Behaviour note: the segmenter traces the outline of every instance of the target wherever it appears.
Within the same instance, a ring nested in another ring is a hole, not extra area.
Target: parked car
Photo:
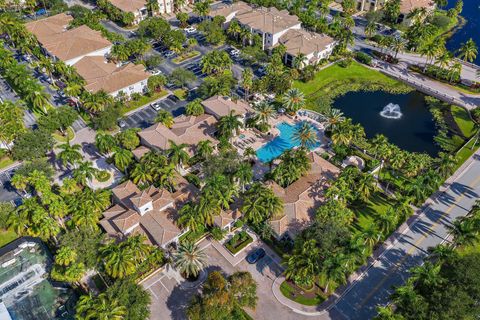
[[[177,102],[181,100],[176,96],[174,95],[169,95],[167,98],[174,102]]]
[[[123,120],[119,120],[118,122],[118,126],[121,128],[122,128],[126,127],[127,123]]]
[[[170,58],[174,56],[175,56],[175,52],[171,51],[167,51],[164,53],[165,57]]]
[[[230,52],[230,55],[234,57],[239,56],[240,54],[240,50],[236,49],[232,49]]]
[[[162,71],[157,69],[154,69],[149,72],[153,75],[158,75],[162,74]]]
[[[191,26],[184,29],[184,31],[188,34],[195,33],[197,31],[195,27]]]
[[[266,254],[265,250],[262,248],[260,248],[256,250],[248,255],[247,254],[246,260],[248,263],[253,264],[255,263],[264,257]]]
[[[162,109],[162,107],[159,102],[154,102],[156,103],[151,104],[151,107],[156,111],[160,111],[158,110]]]

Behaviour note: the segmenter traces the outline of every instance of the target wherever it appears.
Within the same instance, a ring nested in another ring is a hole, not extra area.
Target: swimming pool
[[[302,122],[295,125],[291,125],[285,122],[283,122],[275,126],[280,130],[280,135],[264,145],[256,151],[257,158],[264,163],[268,162],[282,155],[285,150],[291,149],[300,145],[301,144],[292,137],[297,128],[301,126]],[[314,149],[321,145],[319,140],[309,149]]]

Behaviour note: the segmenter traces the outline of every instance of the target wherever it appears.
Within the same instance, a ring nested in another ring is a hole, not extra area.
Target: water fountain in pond
[[[384,107],[382,111],[380,113],[381,116],[388,119],[399,119],[402,117],[402,113],[399,105],[397,104],[389,103],[388,105]]]

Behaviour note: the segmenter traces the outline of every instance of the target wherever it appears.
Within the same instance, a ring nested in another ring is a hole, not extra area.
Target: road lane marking
[[[381,280],[367,296],[360,304],[360,307],[363,307],[380,288],[388,279],[405,261],[409,257],[410,257],[420,244],[424,242],[428,235],[433,234],[433,233],[439,225],[439,221],[451,212],[455,208],[457,207],[457,204],[465,198],[466,194],[462,194],[450,207],[437,218],[427,232],[422,232],[422,236],[412,245],[410,247],[406,254],[402,257],[400,261],[395,264],[394,268],[390,269],[386,276]],[[467,187],[474,188],[480,181],[480,177],[478,177],[472,184]]]

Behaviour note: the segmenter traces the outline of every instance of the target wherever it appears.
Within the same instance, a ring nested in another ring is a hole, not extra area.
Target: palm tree
[[[375,245],[380,239],[382,235],[375,224],[371,224],[363,233],[364,240],[366,245],[372,249]]]
[[[201,225],[200,218],[200,214],[197,210],[197,209],[198,208],[190,203],[186,203],[179,211],[179,217],[178,221],[181,226],[188,229],[193,232],[196,232]]]
[[[27,86],[27,87],[23,89],[26,91],[25,96],[25,100],[29,102],[32,106],[33,108],[42,112],[45,114],[47,113],[47,107],[50,106],[50,95],[44,91],[43,87],[42,87],[38,84],[35,85]]]
[[[111,154],[110,153],[114,150],[117,145],[115,138],[111,135],[107,133],[97,133],[95,139],[95,145],[100,152],[105,155]]]
[[[198,98],[188,103],[185,107],[185,113],[188,115],[198,116],[204,114],[204,109],[201,103],[203,101],[202,100]]]
[[[253,173],[252,166],[248,163],[242,162],[239,166],[237,170],[234,175],[241,187],[242,193],[245,189],[245,185],[251,182],[253,178]]]
[[[306,54],[300,53],[294,58],[292,65],[292,67],[298,70],[302,69],[304,67],[307,60]]]
[[[234,135],[238,135],[240,130],[243,126],[243,124],[241,120],[239,115],[236,115],[234,110],[231,110],[229,114],[225,116],[221,117],[218,123],[219,134],[224,137],[228,139],[231,139]]]
[[[339,109],[331,108],[327,114],[326,116],[327,118],[325,128],[331,130],[335,130],[337,126],[345,120],[345,118],[343,114]]]
[[[106,101],[104,101],[103,96],[97,94],[93,94],[87,93],[83,98],[83,106],[89,111],[93,113],[97,113],[103,111],[105,108]]]
[[[148,0],[146,6],[147,9],[150,13],[153,16],[157,15],[160,9],[159,4],[160,3],[156,0]]]
[[[377,30],[377,27],[375,22],[369,22],[365,28],[365,34],[367,37],[371,37],[376,34]]]
[[[434,260],[438,260],[440,262],[444,261],[449,258],[455,255],[456,253],[454,249],[449,245],[445,244],[441,244],[434,247],[429,248],[428,251],[430,254],[430,258]]]
[[[72,166],[79,162],[83,159],[83,155],[78,151],[81,150],[81,146],[78,144],[70,145],[70,141],[66,143],[58,146],[58,148],[62,150],[62,151],[58,153],[57,157],[61,160],[63,165],[72,165]]]
[[[409,271],[412,275],[411,279],[416,282],[416,283],[424,288],[430,288],[433,286],[439,285],[442,281],[440,274],[441,266],[440,264],[432,264],[429,260],[420,266],[414,267]]]
[[[81,296],[77,306],[76,310],[78,314],[79,318],[89,320],[87,319],[110,320],[123,320],[127,312],[126,306],[119,305],[117,299],[110,299],[106,293],[101,293],[95,298],[90,294]]]
[[[293,140],[298,143],[299,143],[301,147],[308,149],[312,148],[316,143],[317,141],[317,133],[313,126],[311,125],[307,122],[302,122],[295,130],[293,134]]]
[[[327,293],[329,292],[329,286],[334,283],[338,284],[342,284],[346,283],[346,268],[342,261],[342,256],[336,255],[326,259],[323,264],[323,271],[326,277],[325,281],[326,281],[324,292]]]
[[[155,122],[163,124],[165,127],[170,128],[172,127],[174,123],[174,119],[172,114],[169,112],[165,110],[160,110],[155,118]]]
[[[115,244],[113,241],[101,249],[101,252],[105,266],[106,273],[115,278],[123,278],[134,273],[135,271],[135,260],[132,252],[120,244]]]
[[[375,190],[376,188],[376,181],[372,174],[366,173],[363,174],[361,174],[360,178],[358,181],[357,186],[357,190],[362,200],[366,202],[370,197]]]
[[[13,187],[26,193],[26,189],[28,185],[28,177],[25,176],[17,173],[16,175],[15,173],[10,182]]]
[[[470,245],[476,242],[479,230],[474,222],[470,220],[460,220],[458,219],[453,222],[452,226],[449,226],[449,231],[453,234],[455,242],[459,245]]]
[[[242,80],[241,84],[245,92],[244,100],[245,99],[246,101],[248,97],[253,85],[253,79],[254,77],[253,72],[251,68],[244,68],[242,72]]]
[[[296,88],[292,88],[287,91],[282,98],[282,102],[287,112],[291,114],[295,113],[305,105],[305,100],[304,95],[300,90]]]
[[[455,168],[457,162],[454,156],[450,154],[442,152],[440,152],[438,157],[437,160],[437,171],[442,177],[446,177],[450,175]]]
[[[143,163],[136,164],[130,175],[132,180],[135,184],[140,184],[140,185],[153,182],[153,176],[147,164]]]
[[[462,44],[461,48],[459,50],[459,58],[463,59],[465,61],[471,62],[475,60],[478,52],[478,48],[472,38],[470,38],[466,43]]]
[[[60,265],[65,266],[69,265],[76,261],[77,257],[77,254],[75,250],[70,247],[66,246],[62,247],[60,247],[55,256],[55,262]]]
[[[203,140],[199,142],[197,146],[197,153],[201,158],[206,159],[208,158],[213,154],[214,148],[212,145],[212,142],[209,140]]]
[[[178,269],[181,274],[185,275],[187,278],[192,276],[197,277],[200,271],[205,267],[207,259],[206,254],[198,246],[193,243],[189,242],[185,242],[180,245],[178,251],[174,255],[174,266]]]
[[[244,150],[243,155],[248,161],[252,161],[256,156],[256,152],[252,147],[248,147]]]
[[[261,123],[265,125],[266,124],[268,124],[270,118],[274,113],[275,111],[273,107],[270,103],[263,101],[261,103],[257,104],[255,108],[256,112],[256,116]]]
[[[389,207],[385,212],[379,212],[377,215],[377,223],[381,232],[385,235],[388,235],[393,228],[394,228],[397,223],[397,218],[394,211],[393,207]]]
[[[251,222],[256,225],[271,217],[278,217],[283,211],[283,201],[275,195],[271,189],[259,183],[255,183],[244,195],[244,201],[242,205],[241,210],[246,220]]]
[[[170,147],[167,151],[168,154],[171,162],[176,166],[178,172],[179,170],[183,168],[183,164],[188,161],[190,157],[187,151],[185,150],[188,146],[188,145],[184,143],[180,144],[176,144],[173,140],[169,140]]]
[[[242,29],[240,25],[237,20],[232,20],[227,30],[227,33],[231,36],[238,38],[238,36],[241,32]]]
[[[194,13],[203,18],[207,16],[210,11],[211,0],[204,0],[202,1],[195,2],[193,10]]]
[[[200,63],[202,67],[202,72],[209,74],[220,74],[229,69],[233,63],[229,55],[224,51],[212,51],[203,56]]]
[[[133,160],[133,154],[130,150],[121,148],[117,148],[114,153],[113,157],[115,166],[121,170],[121,171],[126,172],[126,170]]]
[[[462,64],[458,62],[456,62],[449,68],[448,72],[449,76],[449,81],[452,82],[455,78],[460,77],[462,68]]]
[[[97,169],[92,166],[92,162],[88,161],[84,161],[86,162],[82,162],[73,170],[72,175],[75,180],[79,183],[83,185],[86,185],[88,181],[90,181],[94,178],[98,171],[98,169]]]
[[[285,276],[288,279],[292,279],[296,283],[302,285],[311,286],[314,282],[314,280],[320,270],[319,255],[319,250],[315,240],[311,239],[311,240],[306,241],[300,246],[296,246],[291,254],[285,255],[284,260],[286,265]]]
[[[394,57],[397,58],[398,54],[398,53],[403,51],[405,47],[405,40],[399,37],[394,37],[391,44],[391,48],[395,53]]]
[[[144,235],[137,234],[128,237],[122,244],[127,250],[131,252],[136,263],[138,265],[144,261],[152,251],[153,247],[147,244],[148,238]]]

